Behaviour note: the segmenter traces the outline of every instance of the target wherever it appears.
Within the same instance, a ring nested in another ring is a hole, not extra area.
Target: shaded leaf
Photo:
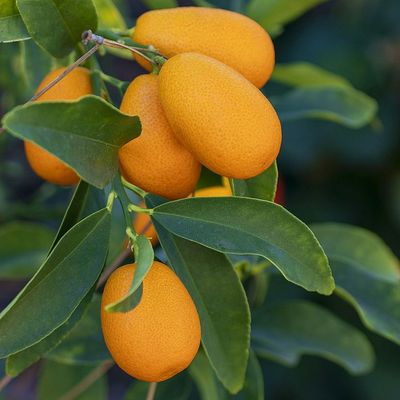
[[[150,241],[145,235],[139,235],[134,244],[135,261],[137,266],[135,271],[133,280],[130,288],[127,294],[122,298],[116,302],[108,304],[105,309],[109,312],[128,312],[138,305],[141,299],[142,289],[138,290],[141,287],[143,280],[152,266],[154,259],[154,252]]]
[[[140,122],[138,117],[123,114],[116,108],[98,96],[88,95],[76,101],[38,102],[32,102],[15,108],[3,118],[3,126],[12,134],[24,140],[32,141],[55,155],[76,171],[84,180],[99,188],[103,188],[107,185],[118,170],[118,148],[140,134]]]
[[[311,87],[295,89],[287,93],[280,96],[275,96],[270,99],[277,111],[282,121],[290,121],[307,118],[318,119],[322,119],[341,124],[347,127],[357,129],[362,127],[371,122],[376,116],[378,107],[376,101],[365,94],[352,88],[336,86],[338,87]]]
[[[97,17],[95,8],[91,0],[70,0],[67,2],[59,0],[42,0],[38,1],[26,0],[16,0],[17,6],[28,31],[36,43],[37,43],[55,57],[61,58],[69,54],[81,40],[81,36],[84,31],[90,29],[95,32],[97,26]]]
[[[161,244],[173,268],[187,288],[195,303],[200,316],[202,331],[202,342],[212,365],[223,384],[232,392],[238,391],[243,386],[248,353],[250,334],[250,315],[246,297],[242,286],[230,263],[223,254],[168,233],[158,222],[154,221],[155,226]],[[161,202],[154,196],[147,196],[146,203],[149,208]]]
[[[230,181],[234,196],[238,196],[256,198],[264,200],[273,201],[275,197],[276,190],[278,179],[278,172],[276,160],[269,168],[257,176],[246,180],[232,179]]]
[[[148,8],[153,9],[171,8],[178,7],[178,5],[177,0],[142,0],[143,2]]]
[[[0,227],[0,279],[15,279],[28,278],[32,276],[44,260],[53,239],[54,232],[47,227],[38,224],[24,221],[18,222],[16,221],[5,224]]]
[[[34,345],[47,336],[67,321],[94,284],[102,269],[106,255],[110,225],[110,215],[107,209],[103,209],[91,215],[80,222],[68,231],[58,243],[44,263],[31,280],[0,315],[0,335],[2,339],[2,345],[0,349],[0,358],[5,357]]]
[[[333,314],[319,306],[309,302],[296,300],[265,308],[254,315],[253,321],[252,336],[253,345],[258,355],[273,359],[291,366],[296,365],[303,354],[319,355],[340,365],[353,374],[362,374],[371,370],[374,363],[374,353],[367,337],[355,328],[339,319]]]
[[[31,38],[24,24],[17,8],[15,0],[0,0],[0,43],[5,42],[11,42],[25,40]]]
[[[224,253],[255,255],[261,256],[272,262],[288,280],[310,291],[316,291],[322,294],[331,294],[334,288],[334,281],[325,255],[320,245],[308,227],[282,207],[271,202],[248,198],[232,197],[219,198],[192,198],[175,201],[163,204],[155,208],[152,218],[172,233]]]
[[[38,383],[37,396],[38,400],[59,400],[82,381],[89,374],[93,371],[93,367],[79,366],[70,366],[50,361],[46,361],[41,370]],[[102,376],[86,389],[83,393],[73,399],[80,400],[107,400],[107,386],[106,377]]]

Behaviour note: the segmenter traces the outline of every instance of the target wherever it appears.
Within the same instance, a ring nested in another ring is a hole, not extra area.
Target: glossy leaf
[[[25,40],[30,38],[30,36],[19,13],[15,0],[0,0],[0,43],[5,42],[13,42],[18,41]]]
[[[106,307],[106,311],[111,312],[128,312],[138,305],[141,299],[142,289],[138,290],[154,261],[154,252],[150,241],[145,235],[139,235],[134,244],[135,261],[137,266],[131,286],[127,294],[122,298],[116,302],[108,304]]]
[[[361,92],[351,88],[337,86],[339,87],[316,87],[298,88],[280,96],[275,96],[270,99],[277,111],[282,121],[290,121],[307,118],[318,119],[322,119],[343,125],[347,127],[356,129],[364,126],[371,122],[375,117],[377,113],[377,104],[375,100]]]
[[[0,334],[2,341],[0,352],[0,359],[25,349],[39,342],[67,321],[94,284],[102,269],[106,255],[110,225],[110,215],[107,209],[103,209],[82,220],[64,235],[32,279],[0,315]]]
[[[288,280],[310,291],[315,291],[327,295],[331,294],[334,288],[334,281],[325,255],[320,245],[308,227],[282,207],[270,202],[255,199],[235,197],[223,198],[195,198],[180,200],[163,204],[154,209],[153,219],[169,231],[174,234],[224,253],[255,255],[261,256],[272,262]]]
[[[171,8],[178,7],[178,5],[177,0],[142,0],[143,2],[148,8],[153,9]]]
[[[170,264],[183,282],[193,298],[200,316],[202,331],[202,342],[209,359],[219,378],[226,388],[235,393],[243,386],[248,353],[250,334],[250,314],[245,294],[242,286],[230,263],[224,255],[215,251],[171,234],[156,221],[154,221],[160,242],[169,260]],[[147,196],[146,201],[147,207],[152,207],[160,201],[154,196]]]
[[[100,296],[96,295],[93,299],[86,311],[83,317],[72,329],[66,338],[56,347],[46,355],[46,358],[61,363],[73,365],[95,365],[111,359],[108,351],[105,345],[101,329],[100,312],[101,301]]]
[[[236,197],[237,196],[256,198],[264,200],[273,201],[275,197],[276,190],[278,179],[278,171],[276,162],[274,162],[269,168],[262,173],[255,177],[246,180],[232,179],[230,180],[233,193]]]
[[[252,339],[254,348],[259,355],[274,359],[290,366],[296,365],[303,354],[317,355],[328,359],[342,366],[354,374],[362,374],[371,370],[374,363],[374,351],[364,334],[321,307],[309,302],[296,300],[265,308],[257,313],[253,318]]]
[[[36,43],[37,43],[55,57],[61,58],[69,54],[81,40],[81,36],[84,31],[90,29],[95,32],[97,26],[97,17],[95,8],[91,0],[70,0],[66,2],[59,0],[42,0],[38,1],[26,0],[17,0],[17,6],[28,31]]]
[[[81,318],[90,302],[94,291],[94,286],[91,291],[85,297],[67,321],[49,335],[39,342],[17,353],[13,354],[7,358],[7,374],[11,376],[17,376],[27,368],[44,356],[63,341],[75,326]]]
[[[76,171],[84,180],[99,188],[103,188],[107,185],[118,170],[118,148],[140,134],[140,123],[138,117],[123,114],[117,109],[99,97],[90,95],[76,101],[36,102],[26,104],[15,108],[4,117],[3,124],[7,131],[24,140],[32,141],[55,155]]]
[[[113,0],[93,0],[97,12],[98,20],[98,28],[102,29],[106,28],[111,29],[118,29],[123,30],[127,28],[124,19]]]
[[[5,224],[0,227],[0,279],[13,279],[30,278],[35,272],[44,260],[53,239],[53,231],[43,225],[29,222],[18,222],[16,221]]]
[[[254,19],[273,35],[281,33],[283,29],[284,25],[299,17],[310,9],[327,0],[281,0],[277,1],[271,0],[251,0],[247,7],[247,14]]]
[[[81,366],[70,366],[50,361],[47,361],[41,368],[38,384],[37,395],[37,400],[59,400],[68,393],[93,371],[93,367]],[[76,397],[73,398],[76,400],[107,400],[107,386],[106,377],[102,376],[92,384],[82,393]]]

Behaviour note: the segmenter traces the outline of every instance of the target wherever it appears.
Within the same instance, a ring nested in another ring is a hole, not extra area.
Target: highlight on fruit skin
[[[79,176],[68,166],[58,158],[41,147],[29,141],[24,142],[26,156],[29,163],[34,172],[43,179],[51,183],[59,185],[72,185],[79,182]],[[75,100],[81,97],[92,93],[92,87],[89,70],[82,67],[77,67],[35,101],[68,100]],[[59,68],[49,73],[43,80],[37,89],[36,93],[40,91],[65,70],[65,68]]]
[[[279,119],[272,105],[258,89],[232,68],[212,58],[196,53],[183,53],[170,58],[161,69],[159,77],[161,102],[166,116],[175,134],[184,146],[205,166],[217,174],[231,178],[246,179],[256,176],[268,168],[274,161],[279,153],[281,142],[281,127]]]
[[[275,53],[272,41],[268,33],[255,21],[241,14],[226,10],[201,7],[181,7],[175,8],[149,11],[138,17],[132,40],[143,45],[152,45],[169,58],[177,54],[188,52],[197,52],[214,58],[232,67],[259,88],[263,86],[271,76],[275,63]],[[151,70],[150,64],[140,57],[136,57],[137,61],[147,69]]]
[[[115,270],[106,283],[102,297],[101,314],[101,322],[104,339],[113,359],[122,370],[137,379],[150,382],[159,382],[170,378],[188,367],[197,353],[200,344],[201,334],[200,320],[195,306],[188,292],[183,284],[172,270],[164,264],[155,261],[143,282],[143,292],[141,300],[137,307],[126,313],[112,313],[105,311],[105,306],[116,301],[126,294],[132,281],[136,267],[136,264],[128,264]]]
[[[119,157],[122,173],[126,180],[148,192],[156,194],[169,199],[175,199],[187,197],[194,189],[200,176],[201,165],[188,150],[184,148],[175,136],[164,114],[159,97],[159,79],[157,75],[149,74],[136,77],[129,86],[123,98],[120,108],[122,112],[131,115],[138,115],[141,121],[142,129],[141,135],[123,146],[119,151]]]

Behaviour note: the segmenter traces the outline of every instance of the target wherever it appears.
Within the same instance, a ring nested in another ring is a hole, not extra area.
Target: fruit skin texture
[[[43,179],[54,184],[63,185],[69,185],[76,184],[79,180],[78,175],[58,158],[32,142],[24,141],[26,157],[29,163],[34,172]],[[92,88],[90,76],[90,72],[86,68],[78,67],[71,72],[59,82],[35,101],[68,100],[75,100],[81,97],[92,93]],[[49,73],[40,84],[36,92],[41,90],[60,74],[64,71],[65,68],[59,68]]]
[[[217,174],[231,178],[244,179],[256,176],[269,167],[278,155],[281,143],[281,127],[279,119],[273,107],[258,89],[233,69],[214,59],[197,53],[183,53],[173,57],[164,64],[160,73],[160,93],[162,106],[175,134],[185,147],[204,165]]]
[[[141,301],[137,307],[127,313],[109,313],[103,308],[108,304],[121,298],[129,289],[136,266],[135,264],[128,264],[117,269],[110,277],[105,286],[102,298],[101,316],[102,330],[106,344],[113,358],[120,368],[130,375],[140,380],[152,382],[164,381],[183,370],[191,363],[197,352],[200,344],[201,332],[199,317],[194,304],[187,290],[174,272],[162,263],[155,261],[143,282],[143,292]]]
[[[149,215],[145,213],[137,213],[134,222],[134,228],[135,232],[139,234],[143,234],[150,239],[152,245],[155,246],[158,244],[158,237],[154,226]],[[145,206],[144,202],[140,204],[141,207],[145,207]]]
[[[145,13],[138,18],[133,36],[134,41],[144,45],[152,45],[168,58],[184,52],[197,52],[214,58],[230,66],[238,71],[256,86],[260,88],[265,84],[271,75],[275,64],[275,55],[273,43],[269,35],[261,26],[251,19],[238,13],[220,9],[197,7],[181,7],[177,8],[150,11]],[[137,57],[138,62],[150,71],[150,65],[143,58]]]
[[[120,109],[126,114],[139,116],[142,124],[142,132],[140,136],[123,146],[119,152],[119,157],[122,173],[127,180],[147,191],[169,199],[176,199],[188,196],[194,189],[199,178],[201,166],[191,153],[182,146],[176,138],[164,114],[159,97],[159,79],[157,75],[150,74],[137,77],[129,86],[123,98]]]
[[[194,197],[217,197],[232,196],[232,192],[230,187],[224,186],[210,186],[212,187],[207,187],[200,189],[196,191]]]

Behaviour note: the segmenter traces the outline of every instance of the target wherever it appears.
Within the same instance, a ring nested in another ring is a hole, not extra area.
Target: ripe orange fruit
[[[111,275],[105,286],[102,298],[101,319],[103,335],[107,346],[113,358],[120,368],[130,375],[140,380],[152,382],[157,382],[165,380],[184,370],[191,363],[197,352],[200,344],[201,332],[199,317],[195,306],[185,287],[174,272],[164,264],[155,261],[143,282],[143,292],[141,301],[137,307],[126,313],[110,313],[105,311],[104,307],[124,296],[129,289],[136,268],[136,264],[129,264],[119,268]]]
[[[268,33],[258,24],[250,18],[234,12],[214,8],[192,7],[180,7],[168,9],[149,11],[140,16],[137,21],[133,36],[135,42],[145,45],[151,45],[160,50],[163,55],[170,57],[183,52],[197,52],[215,58],[237,70],[257,87],[262,87],[270,77],[274,68],[275,58],[274,46]],[[140,57],[136,57],[137,61],[150,71],[150,65]]]
[[[121,111],[130,115],[139,115],[142,125],[142,132],[140,136],[123,146],[118,153],[122,172],[125,178],[130,182],[149,192],[171,199],[183,198],[189,195],[194,189],[199,178],[201,166],[191,153],[178,142],[164,114],[159,97],[159,80],[157,75],[150,74],[139,76],[130,84],[122,100]]]
[[[161,69],[159,77],[161,102],[166,115],[175,134],[185,147],[204,165],[217,174],[231,178],[244,179],[254,177],[268,168],[277,157],[281,143],[281,127],[279,119],[273,107],[260,91],[235,70],[212,58],[196,53],[183,53],[170,58]]]
[[[49,182],[60,185],[71,185],[77,183],[79,179],[78,175],[69,167],[59,159],[39,146],[29,141],[25,141],[25,151],[28,162],[35,173],[43,179]],[[88,94],[92,93],[92,88],[90,76],[90,71],[85,68],[78,67],[71,72],[59,82],[41,96],[37,101],[62,100],[74,100]],[[59,68],[49,73],[44,79],[38,87],[37,92],[41,90],[59,75],[63,72],[65,68]]]
[[[149,215],[145,213],[137,213],[134,222],[134,228],[135,232],[139,234],[143,234],[150,239],[151,242],[154,247],[158,244],[158,239],[156,231],[154,226]],[[139,206],[144,207],[146,206],[143,203]]]
[[[206,187],[195,191],[194,197],[217,197],[232,196],[232,192],[230,187],[224,186],[213,186],[209,187]]]

